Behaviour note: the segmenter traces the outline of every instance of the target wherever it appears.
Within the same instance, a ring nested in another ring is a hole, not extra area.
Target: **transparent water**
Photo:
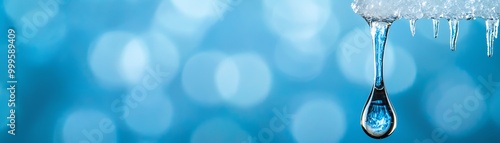
[[[498,35],[498,27],[500,16],[500,0],[355,0],[352,4],[353,11],[361,16],[367,21],[370,26],[372,38],[372,43],[375,57],[374,62],[375,71],[374,84],[373,88],[363,110],[361,118],[361,125],[366,134],[373,138],[380,139],[390,136],[396,127],[397,120],[395,112],[387,94],[384,84],[383,73],[383,59],[386,41],[390,26],[395,21],[402,18],[408,19],[410,24],[410,30],[413,37],[415,35],[416,23],[417,19],[426,18],[432,19],[433,23],[433,33],[435,38],[438,38],[439,24],[439,19],[443,18],[448,20],[450,31],[450,50],[454,52],[457,48],[457,41],[459,34],[459,20],[473,20],[477,18],[481,18],[485,20],[486,28],[487,56],[490,57],[493,55],[493,46],[494,40]]]
[[[384,138],[388,136],[393,132],[396,127],[396,115],[393,108],[386,91],[386,87],[384,86],[383,71],[383,64],[384,52],[386,44],[388,31],[389,31],[390,23],[386,22],[370,22],[371,31],[372,39],[372,44],[374,48],[375,60],[375,82],[371,92],[363,110],[361,118],[361,125],[366,134],[373,138],[378,138],[376,139]]]

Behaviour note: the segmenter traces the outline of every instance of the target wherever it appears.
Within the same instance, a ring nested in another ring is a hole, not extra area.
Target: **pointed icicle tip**
[[[413,38],[415,35],[415,31],[416,27],[415,22],[416,24],[416,19],[411,19],[409,20],[410,26],[410,30]]]
[[[433,24],[433,28],[434,38],[437,38],[438,37],[439,27],[439,19],[437,19],[433,18],[432,20]]]
[[[496,35],[495,30],[497,30],[498,24],[497,20],[489,19],[485,21],[486,27],[486,32],[487,50],[487,55],[488,57],[492,57],[493,55],[493,48],[494,40]]]
[[[455,51],[456,49],[456,44],[459,33],[459,23],[458,19],[450,19],[448,20],[450,31],[450,47],[451,51]]]

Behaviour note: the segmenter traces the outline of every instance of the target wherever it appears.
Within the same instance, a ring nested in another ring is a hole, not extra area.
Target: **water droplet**
[[[434,38],[437,38],[438,37],[439,27],[439,19],[432,18],[434,19],[432,19],[433,25]]]
[[[413,38],[415,34],[416,24],[415,26],[416,20],[417,19],[410,19],[409,21],[410,25],[410,29],[412,36]]]
[[[495,22],[496,20],[489,19],[485,21],[486,25],[486,32],[487,48],[487,55],[488,57],[492,57],[493,53],[493,48],[495,33],[494,26],[495,28]]]
[[[380,139],[390,136],[396,128],[397,122],[396,115],[394,110],[389,99],[385,88],[380,90],[375,88],[373,88],[363,110],[361,120],[361,125],[365,133],[369,136],[373,138]]]
[[[459,24],[458,19],[448,19],[448,21],[450,29],[450,49],[453,51],[457,50],[456,49],[456,44],[459,32]]]
[[[361,125],[363,129],[367,135],[373,138],[379,139],[387,137],[392,134],[396,126],[396,116],[392,106],[387,95],[386,90],[383,79],[383,59],[385,46],[389,29],[391,22],[384,22],[374,21],[370,23],[372,39],[372,43],[374,48],[375,60],[375,82],[370,95],[366,103],[362,113],[361,120]]]

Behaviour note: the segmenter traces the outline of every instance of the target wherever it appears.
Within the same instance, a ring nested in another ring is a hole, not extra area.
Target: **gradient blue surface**
[[[460,21],[457,50],[453,52],[449,50],[449,29],[446,21],[441,19],[438,39],[433,38],[432,20],[417,20],[416,35],[412,37],[407,19],[394,22],[389,32],[384,64],[385,84],[398,118],[397,128],[391,136],[380,141],[367,137],[360,126],[360,115],[373,83],[373,56],[368,24],[351,10],[351,0],[284,0],[280,1],[266,0],[83,0],[2,0],[0,14],[0,35],[5,34],[0,46],[7,48],[7,28],[14,28],[17,33],[17,57],[16,136],[7,135],[8,126],[0,126],[0,141],[14,143],[51,142],[55,143],[116,142],[132,143],[181,142],[201,143],[232,142],[290,142],[311,143],[334,142],[450,142],[500,142],[500,67],[500,55],[495,53],[491,59],[486,56],[486,33],[484,19]],[[0,90],[0,121],[8,123],[7,90]],[[7,58],[0,63],[1,79],[7,81]],[[0,82],[5,89],[6,82]]]

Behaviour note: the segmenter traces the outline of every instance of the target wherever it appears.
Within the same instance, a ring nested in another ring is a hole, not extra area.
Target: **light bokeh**
[[[294,113],[294,119],[291,126],[291,131],[296,141],[300,143],[317,142],[340,142],[346,130],[346,123],[345,114],[342,108],[334,102],[328,100],[317,99],[308,101],[301,106],[299,110]]]
[[[217,90],[216,81],[216,77],[215,77],[219,63],[223,61],[226,56],[225,54],[218,52],[207,52],[198,54],[190,58],[186,63],[183,69],[182,78],[182,86],[185,92],[194,100],[201,103],[210,104],[219,103],[221,100],[219,94]]]
[[[224,100],[231,104],[242,107],[246,107],[253,106],[265,100],[269,92],[272,87],[272,77],[271,72],[266,63],[260,57],[255,54],[250,53],[241,54],[232,56],[227,58],[220,64],[216,74],[216,78],[217,88],[223,100]]]
[[[52,0],[4,0],[0,5],[1,29],[15,28],[17,34],[16,73],[18,78],[16,102],[16,130],[18,135],[0,134],[0,142],[71,142],[84,143],[89,138],[81,131],[88,131],[98,138],[103,137],[101,142],[148,143],[185,142],[197,143],[208,142],[262,142],[260,137],[270,142],[459,142],[500,142],[496,136],[500,133],[499,98],[500,66],[498,56],[485,57],[485,28],[483,19],[461,21],[457,52],[449,52],[449,27],[445,19],[441,20],[438,40],[433,38],[431,20],[418,20],[415,37],[411,36],[408,23],[405,19],[392,23],[384,59],[384,78],[387,90],[397,114],[398,124],[394,133],[388,138],[375,140],[367,136],[359,126],[360,115],[373,83],[373,49],[368,24],[350,8],[352,0],[174,0],[153,0],[149,1],[131,0],[61,0],[59,4],[48,7],[38,4]],[[7,106],[0,106],[0,115],[4,116],[0,123],[6,123]],[[100,122],[115,126],[113,130],[100,129]],[[441,131],[447,139],[435,140],[436,130]],[[0,103],[7,103],[7,90],[0,95]],[[36,32],[25,31],[25,25],[33,23]],[[56,11],[46,19],[40,14],[48,13],[46,7]],[[0,62],[0,71],[7,71],[7,61]],[[490,97],[481,100],[478,91]],[[10,127],[2,126],[1,131],[7,131]],[[28,17],[32,21],[22,21]],[[0,46],[7,48],[6,42]],[[35,14],[39,19],[33,20]]]

